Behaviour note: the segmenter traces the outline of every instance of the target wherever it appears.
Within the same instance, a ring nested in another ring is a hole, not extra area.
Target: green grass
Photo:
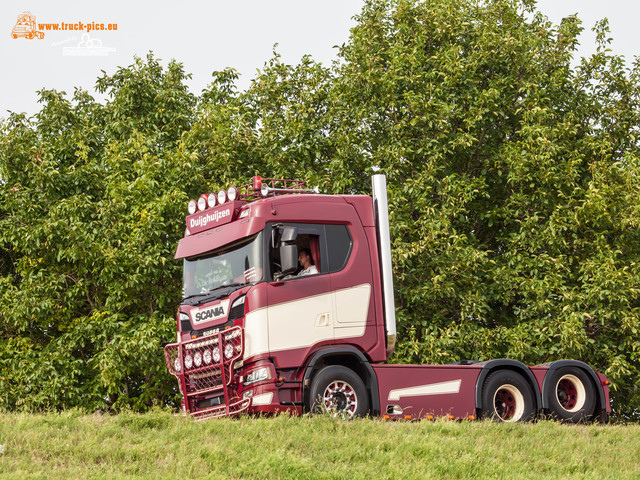
[[[357,479],[494,478],[603,479],[640,478],[640,426],[570,426],[546,421],[533,424],[515,425],[481,422],[389,422],[367,419],[348,422],[322,416],[223,419],[198,422],[162,411],[145,414],[124,413],[116,416],[88,415],[77,412],[38,415],[18,414],[0,415],[0,442],[5,448],[0,456],[0,477],[5,478],[232,478]]]

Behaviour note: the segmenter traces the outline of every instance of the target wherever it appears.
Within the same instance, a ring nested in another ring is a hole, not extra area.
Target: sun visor
[[[259,218],[248,218],[248,219],[237,221],[200,233],[184,237],[179,241],[175,256],[175,259],[197,256],[203,254],[257,233],[263,229],[265,225],[264,220]]]

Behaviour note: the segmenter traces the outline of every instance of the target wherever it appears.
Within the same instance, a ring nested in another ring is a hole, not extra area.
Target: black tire
[[[528,382],[519,374],[510,370],[500,370],[490,374],[484,382],[482,392],[482,417],[506,422],[525,422],[533,420],[536,410],[534,394]]]
[[[550,378],[545,382],[547,387],[544,393],[550,413],[555,419],[570,423],[579,423],[591,421],[596,404],[595,389],[587,373],[582,369],[575,367],[563,367],[549,374]]]
[[[369,411],[369,402],[368,393],[362,379],[354,372],[348,368],[334,365],[325,367],[315,376],[311,384],[309,398],[310,406],[309,410],[313,413],[327,413],[333,416],[342,416],[347,419],[365,416]]]

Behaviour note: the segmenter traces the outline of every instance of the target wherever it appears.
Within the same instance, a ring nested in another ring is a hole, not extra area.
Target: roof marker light
[[[198,208],[200,211],[204,211],[206,209],[207,203],[207,196],[203,194],[200,197],[198,200]]]
[[[188,212],[189,214],[193,214],[196,212],[197,208],[197,204],[196,200],[190,200],[188,204]]]
[[[227,200],[227,194],[225,190],[220,190],[220,192],[218,194],[217,198],[220,205],[224,204]]]
[[[216,200],[217,200],[216,196],[214,193],[210,193],[207,198],[207,201],[209,208],[213,208],[216,204]]]
[[[256,191],[260,191],[262,186],[262,178],[259,176],[254,176],[252,180],[253,186],[253,190]]]

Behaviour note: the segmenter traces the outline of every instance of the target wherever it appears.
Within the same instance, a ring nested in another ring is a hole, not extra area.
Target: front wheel
[[[310,411],[314,413],[327,413],[335,417],[341,416],[347,419],[366,415],[369,410],[369,401],[367,391],[363,381],[356,373],[346,367],[334,365],[322,369],[313,380],[310,391]]]
[[[549,387],[545,393],[546,399],[552,416],[562,421],[573,423],[579,423],[591,420],[595,406],[595,391],[593,385],[583,369],[571,367],[563,367],[550,374],[548,383]]]
[[[508,370],[499,370],[489,375],[484,383],[482,393],[483,417],[494,419],[505,422],[531,421],[535,415],[534,393],[525,379],[518,373]]]

